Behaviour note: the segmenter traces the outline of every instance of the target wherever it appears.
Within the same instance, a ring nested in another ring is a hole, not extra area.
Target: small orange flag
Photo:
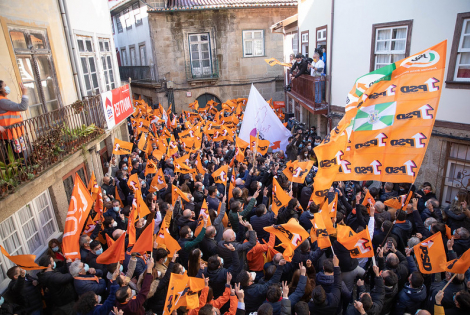
[[[368,213],[370,213],[370,206],[371,206],[375,205],[375,201],[371,194],[370,193],[368,189],[367,191],[363,201],[362,205],[366,206]]]
[[[441,233],[435,233],[435,234],[416,245],[413,248],[418,266],[421,273],[426,274],[440,273],[447,270],[445,268],[447,260]]]
[[[98,192],[98,190],[99,186],[98,186],[94,172],[93,170],[92,173],[92,174],[88,184],[88,189],[92,195],[93,199],[95,199]]]
[[[74,259],[76,258],[80,259],[80,251],[79,240],[81,231],[86,221],[93,202],[92,198],[84,184],[76,172],[75,177],[74,186],[70,203],[65,222],[64,232],[62,241],[63,251],[66,258]]]
[[[130,176],[127,183],[129,188],[136,194],[136,192],[141,190],[140,180],[139,179],[137,173],[135,173]]]
[[[229,166],[227,165],[225,165],[221,167],[211,174],[213,178],[215,183],[218,183],[226,185],[228,178],[228,170]]]
[[[115,241],[107,234],[105,234],[107,246],[109,247],[113,245],[111,244],[114,244]]]
[[[98,187],[98,192],[96,196],[94,209],[98,216],[102,218],[103,216],[103,200],[101,187]]]
[[[273,179],[272,198],[272,211],[277,215],[280,208],[284,206],[285,207],[291,199],[291,198],[282,188],[279,184],[276,178]]]
[[[97,263],[106,265],[109,264],[116,263],[125,259],[125,239],[126,233],[124,232],[108,249],[98,256],[96,260]]]
[[[447,263],[445,267],[445,271],[448,271],[452,273],[458,273],[463,274],[467,271],[470,266],[470,249],[468,249],[460,258],[454,259],[448,262]]]
[[[291,261],[293,255],[294,250],[304,241],[309,237],[308,233],[293,217],[286,224],[276,225],[268,227],[264,227],[264,230],[277,236],[282,244],[282,245],[286,250],[283,255],[286,260]]]
[[[35,263],[36,255],[18,255],[10,256],[8,252],[1,246],[0,247],[1,252],[8,258],[8,259],[19,267],[25,270],[34,270],[45,269],[48,267],[43,267],[38,265]]]
[[[129,215],[128,222],[127,230],[129,235],[128,240],[128,247],[134,245],[136,241],[136,231],[135,224],[137,216],[137,209],[134,203],[131,211]]]
[[[161,224],[161,226],[156,239],[156,243],[160,245],[164,245],[164,249],[165,247],[170,253],[169,252],[169,257],[173,257],[175,253],[177,253],[181,248],[179,244],[170,234],[166,225],[166,223],[164,219]]]
[[[157,166],[151,160],[147,160],[147,162],[144,174],[146,177],[149,174],[155,174],[157,171]]]
[[[113,154],[118,155],[124,155],[131,154],[132,152],[133,143],[128,142],[120,140],[116,138],[114,139],[113,150]]]
[[[337,226],[337,239],[345,239],[351,237],[352,237],[357,234],[348,226],[339,224]]]
[[[117,186],[115,186],[115,197],[118,201],[119,200],[121,208],[122,207],[124,207],[124,205],[122,201],[118,192]]]
[[[173,185],[172,186],[172,205],[174,206],[177,200],[178,196],[182,196],[180,197],[187,202],[189,202],[189,200],[186,193],[182,192],[177,186]]]
[[[298,161],[291,162],[293,161],[289,161],[286,163],[286,167],[283,171],[283,173],[288,179],[288,180],[292,182],[293,177],[294,163]]]
[[[314,219],[311,220],[313,225],[313,226],[310,232],[311,240],[312,242],[317,241],[318,246],[322,249],[326,248],[331,247],[331,243],[328,232],[325,225],[322,214],[320,213],[315,213],[314,215]]]
[[[341,234],[341,238],[339,235],[337,240],[347,249],[350,251],[350,256],[353,258],[364,258],[373,257],[374,255],[373,247],[368,228],[364,229],[364,230],[349,237],[344,237],[344,234]]]
[[[154,250],[153,249],[153,242],[154,220],[151,221],[153,222],[149,224],[142,232],[140,236],[135,243],[134,247],[132,248],[131,252],[134,252],[139,253],[143,255],[145,252]]]
[[[197,226],[195,231],[194,236],[197,237],[201,231],[204,225],[204,218],[208,219],[207,220],[207,227],[211,226],[211,220],[209,216],[209,213],[207,204],[205,198],[201,207],[197,222]]]
[[[167,155],[167,157],[171,157],[172,156],[178,152],[178,144],[175,139],[172,133],[170,139],[170,140],[168,144]]]
[[[202,162],[200,156],[200,154],[197,154],[197,157],[195,162],[197,171],[200,174],[205,175],[206,172],[205,171],[203,167]]]
[[[259,154],[264,155],[267,153],[270,143],[269,140],[262,140],[256,137],[250,135],[250,147],[252,150],[256,150],[257,153],[261,153]]]
[[[184,306],[189,310],[195,309],[199,307],[199,296],[197,292],[202,290],[205,286],[204,279],[188,277],[186,271],[183,275],[179,274],[172,273],[169,282],[167,295],[165,301],[164,309],[163,314],[172,314],[172,312],[182,306]]]
[[[306,177],[310,171],[313,166],[314,161],[310,161],[302,162],[295,161],[293,166],[292,173],[292,182],[299,183],[304,183]]]
[[[166,182],[164,176],[163,170],[160,168],[159,170],[158,168],[157,174],[153,177],[152,182],[151,182],[149,191],[150,193],[161,190],[162,189],[166,187]]]
[[[335,234],[336,232],[336,228],[334,228],[331,218],[330,213],[330,206],[326,201],[319,213],[321,213],[323,220],[324,223],[329,235]]]
[[[145,152],[147,151],[148,141],[148,134],[143,132],[144,133],[141,133],[138,143],[138,145],[137,145],[139,149]]]

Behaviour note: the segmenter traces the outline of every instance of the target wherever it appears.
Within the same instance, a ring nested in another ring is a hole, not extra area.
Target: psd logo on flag
[[[393,124],[396,110],[396,102],[388,102],[386,103],[378,104],[365,107],[358,109],[356,116],[354,120],[354,124],[353,131],[377,130],[385,128]]]

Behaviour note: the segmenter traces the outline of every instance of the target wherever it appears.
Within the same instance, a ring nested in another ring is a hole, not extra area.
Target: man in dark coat
[[[24,270],[17,266],[8,269],[7,275],[11,280],[8,285],[8,289],[12,294],[13,302],[21,307],[21,311],[27,314],[34,314],[42,311],[43,306],[41,293],[37,285],[37,281],[29,275],[26,274],[26,270]]]

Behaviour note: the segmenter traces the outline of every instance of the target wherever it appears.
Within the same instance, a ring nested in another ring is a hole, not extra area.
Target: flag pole
[[[375,256],[372,257],[373,266],[376,266],[376,263]]]
[[[444,287],[440,290],[444,291],[445,291],[445,290],[448,286],[453,280],[456,276],[457,274],[458,273],[454,273],[454,274]]]

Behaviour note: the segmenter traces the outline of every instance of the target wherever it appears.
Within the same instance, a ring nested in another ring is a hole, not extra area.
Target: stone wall
[[[197,97],[205,93],[211,93],[222,101],[237,97],[247,97],[251,86],[251,82],[261,82],[255,84],[265,98],[282,101],[284,97],[282,82],[276,86],[275,79],[283,80],[283,70],[281,66],[270,67],[263,59],[273,57],[283,61],[283,34],[272,34],[269,26],[298,12],[295,6],[291,8],[267,8],[245,9],[215,10],[197,10],[174,12],[154,12],[149,14],[150,29],[155,49],[159,78],[174,82],[174,93],[176,109],[178,113]],[[186,73],[190,61],[188,36],[195,33],[209,33],[212,57],[216,59],[219,64],[219,79],[194,82],[188,83]],[[257,57],[243,57],[243,30],[264,30],[264,38],[265,56]],[[164,93],[159,93],[159,100],[164,104]],[[191,92],[192,96],[188,98],[186,92]]]

